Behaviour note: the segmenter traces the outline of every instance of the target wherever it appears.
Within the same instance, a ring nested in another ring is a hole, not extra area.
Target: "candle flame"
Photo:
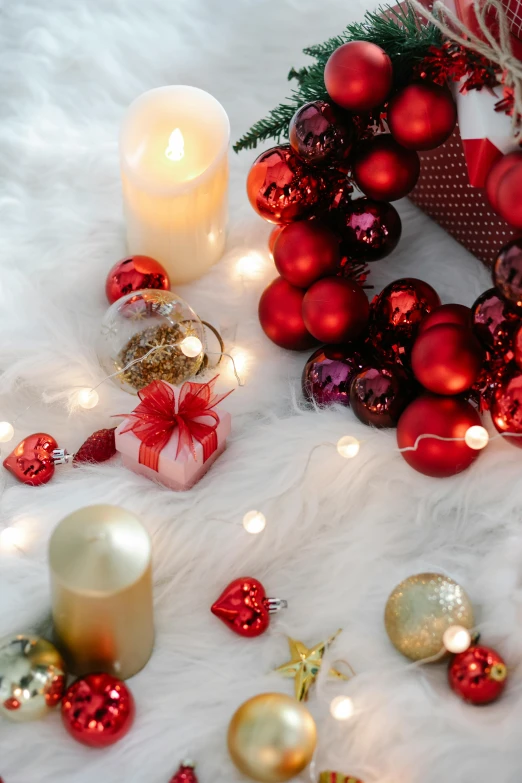
[[[168,145],[165,151],[165,155],[169,160],[178,161],[184,157],[184,140],[183,135],[180,129],[176,128],[171,134],[169,140]]]

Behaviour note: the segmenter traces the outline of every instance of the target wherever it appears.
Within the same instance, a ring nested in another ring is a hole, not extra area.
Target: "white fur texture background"
[[[7,783],[167,783],[183,756],[196,759],[200,783],[227,783],[241,779],[226,754],[226,727],[237,706],[251,696],[272,689],[291,694],[294,685],[271,672],[288,658],[286,633],[311,645],[343,628],[329,659],[348,659],[359,675],[347,685],[319,679],[308,704],[318,723],[320,737],[315,769],[304,773],[301,781],[316,781],[319,769],[337,769],[376,783],[519,783],[522,773],[521,724],[522,590],[522,451],[496,440],[466,474],[440,481],[413,472],[395,450],[395,432],[369,431],[346,409],[303,410],[298,379],[307,356],[281,351],[264,338],[256,317],[260,291],[275,274],[265,247],[269,229],[252,211],[245,196],[245,175],[256,153],[231,154],[231,205],[228,249],[224,258],[204,279],[179,291],[203,317],[225,330],[230,348],[248,355],[245,382],[226,402],[234,417],[229,448],[199,485],[187,494],[175,494],[128,472],[116,460],[102,466],[59,470],[53,481],[40,489],[23,487],[3,471],[0,527],[17,526],[25,538],[23,552],[0,550],[0,635],[46,628],[50,604],[46,552],[51,530],[66,513],[93,502],[120,504],[138,514],[153,538],[157,640],[149,665],[129,683],[137,702],[136,725],[122,742],[102,752],[84,748],[65,735],[58,712],[35,724],[0,724],[0,776]],[[98,408],[80,412],[71,405],[71,387],[96,384],[103,376],[93,349],[105,307],[104,282],[109,267],[125,254],[117,148],[118,124],[127,105],[144,90],[169,83],[190,83],[213,93],[228,110],[235,139],[290,91],[285,78],[290,66],[304,64],[301,47],[324,40],[363,14],[366,0],[22,0],[1,3],[0,58],[0,246],[0,419],[17,420],[14,443],[33,431],[48,431],[72,452],[94,430],[111,424],[111,414],[130,409],[135,399],[108,383],[101,387]],[[404,577],[425,570],[444,571],[462,583],[473,600],[484,642],[499,649],[510,666],[510,685],[501,701],[484,709],[464,705],[447,688],[445,666],[415,668],[393,650],[383,628],[383,609],[390,590]],[[470,304],[489,284],[487,270],[406,201],[399,204],[405,231],[398,251],[372,268],[376,290],[398,276],[416,275],[436,286],[444,301]],[[254,641],[235,636],[210,614],[209,606],[231,579],[248,574],[261,579],[270,595],[287,598],[290,608],[273,620],[269,632]],[[341,692],[352,695],[357,713],[348,723],[337,723],[327,713],[331,698]],[[236,260],[253,249],[263,254],[263,272],[255,281],[238,279]],[[350,432],[365,442],[357,460],[341,460],[331,444]],[[260,508],[269,520],[263,535],[249,536],[240,525],[244,512]]]

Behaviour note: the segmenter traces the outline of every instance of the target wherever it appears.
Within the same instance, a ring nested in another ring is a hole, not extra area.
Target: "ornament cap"
[[[266,603],[268,610],[270,614],[276,613],[284,609],[288,608],[288,603],[285,599],[275,598],[267,598]]]
[[[55,465],[65,464],[73,459],[73,455],[69,454],[66,449],[61,448],[57,448],[52,451],[52,459]]]

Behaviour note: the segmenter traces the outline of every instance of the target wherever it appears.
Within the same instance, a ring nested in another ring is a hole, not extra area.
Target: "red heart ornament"
[[[245,637],[256,637],[263,633],[268,628],[270,620],[269,613],[269,600],[266,595],[263,585],[256,579],[249,577],[243,577],[234,580],[228,585],[211,608],[212,613],[224,622],[234,632]]]
[[[19,443],[3,462],[4,467],[8,470],[21,482],[29,485],[36,486],[46,483],[53,477],[55,466],[52,454],[53,450],[58,448],[58,444],[53,437],[45,433],[35,433],[27,437]]]

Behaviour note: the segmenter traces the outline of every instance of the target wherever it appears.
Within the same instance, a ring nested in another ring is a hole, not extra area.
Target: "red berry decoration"
[[[226,588],[211,608],[212,613],[226,624],[233,632],[248,638],[259,636],[267,630],[270,622],[270,613],[286,607],[286,601],[267,598],[263,585],[257,580],[251,577],[241,577],[231,582]]]
[[[418,335],[423,334],[427,329],[442,324],[452,324],[464,327],[471,330],[473,324],[472,319],[472,312],[469,307],[459,304],[445,304],[435,309],[421,321],[418,331]]]
[[[367,325],[369,314],[369,302],[363,289],[356,283],[346,278],[330,277],[318,281],[311,286],[304,296],[302,310],[304,323],[309,332],[319,341],[327,343],[340,343],[357,338]]]
[[[482,365],[483,351],[478,341],[471,330],[459,325],[448,323],[442,323],[427,330],[417,337],[411,354],[411,366],[416,379],[428,390],[437,394],[446,395],[460,394],[470,388],[478,378]]]
[[[497,210],[498,214],[508,223],[513,227],[517,229],[522,229],[522,162],[517,162],[503,175],[499,182],[496,196]]]
[[[284,223],[280,225],[275,225],[272,230],[269,236],[268,245],[270,253],[273,255],[275,244],[280,234],[286,226]]]
[[[516,367],[508,369],[498,377],[495,386],[491,410],[492,421],[498,432],[505,436],[505,440],[522,449],[522,371]],[[519,437],[509,437],[510,433]]]
[[[280,347],[292,350],[304,350],[310,348],[317,342],[307,329],[303,319],[302,308],[305,291],[292,285],[279,276],[266,288],[261,297],[258,311],[260,323],[267,337]]]
[[[367,111],[383,104],[391,89],[393,72],[391,59],[382,48],[372,43],[364,41],[354,41],[342,45],[334,51],[327,61],[324,72],[324,78],[326,89],[331,99],[342,108],[355,112]]]
[[[53,458],[53,451],[58,448],[58,444],[53,437],[45,433],[36,433],[25,437],[3,461],[3,465],[18,481],[31,486],[37,486],[47,483],[55,473],[55,462]]]
[[[198,783],[198,779],[195,773],[195,765],[190,762],[183,762],[179,767],[176,773],[174,774],[169,783]]]
[[[116,453],[115,440],[115,428],[109,428],[96,431],[85,441],[75,454],[73,458],[73,465],[77,465],[81,463],[99,463],[108,460]]]
[[[465,701],[477,705],[492,703],[502,694],[507,682],[507,668],[501,656],[494,650],[487,647],[477,645],[469,647],[466,651],[453,656],[448,668],[448,678],[449,684],[453,691]]]
[[[398,365],[391,365],[382,367],[369,366],[355,376],[352,382],[350,392],[350,404],[357,418],[365,424],[380,428],[395,427],[404,409],[415,395],[415,384],[402,367]]]
[[[289,129],[289,141],[294,152],[307,163],[314,165],[341,161],[346,159],[351,151],[354,134],[354,128],[350,115],[346,114],[342,116],[340,111],[334,109],[328,102],[317,100],[306,104],[299,108],[290,122]]]
[[[396,140],[404,147],[415,150],[430,150],[442,145],[450,136],[456,124],[457,116],[455,103],[448,89],[429,82],[411,83],[402,89],[390,100],[387,116],[391,133]]]
[[[408,464],[420,473],[437,478],[452,476],[468,468],[479,455],[481,451],[471,449],[463,439],[469,427],[482,424],[479,415],[473,406],[462,398],[454,397],[442,397],[430,394],[424,394],[412,402],[405,410],[399,420],[397,428],[397,442],[400,449],[410,448],[416,445],[416,449],[402,452],[402,456]],[[463,440],[445,441],[427,437],[417,441],[420,435],[430,434],[445,438],[457,438]]]
[[[522,238],[512,240],[502,248],[493,265],[493,282],[496,287],[502,296],[522,312]],[[522,168],[519,176],[522,176]]]
[[[377,340],[382,341],[383,334],[387,332],[391,340],[405,347],[410,346],[416,338],[421,321],[440,305],[440,299],[437,293],[427,282],[414,278],[402,278],[391,283],[372,301],[372,321],[371,328],[374,344]]]
[[[501,181],[506,173],[515,167],[522,164],[522,152],[517,151],[508,154],[501,157],[494,163],[487,176],[486,183],[486,193],[489,201],[494,210],[498,212],[499,208],[498,201],[499,188]]]
[[[348,406],[350,402],[350,386],[354,376],[369,364],[368,348],[363,344],[355,342],[342,345],[330,345],[319,348],[311,355],[304,368],[302,378],[302,388],[305,398],[320,406],[326,406],[332,404],[342,404]]]
[[[418,154],[413,150],[403,147],[389,134],[380,134],[361,144],[357,150],[357,154],[354,164],[354,177],[357,185],[368,197],[380,201],[392,201],[402,198],[410,193],[416,185],[420,171],[420,160]]]
[[[125,258],[116,263],[109,272],[106,282],[106,297],[111,304],[123,296],[137,290],[152,289],[170,290],[170,281],[164,268],[153,258],[141,255],[133,255]]]
[[[333,211],[333,218],[342,238],[342,249],[349,256],[364,261],[375,261],[383,258],[390,254],[398,244],[402,230],[402,223],[397,211],[390,203],[377,201],[367,198],[359,198],[352,202],[344,203],[338,209]]]
[[[474,332],[484,347],[496,354],[502,354],[507,350],[511,350],[511,341],[513,334],[517,327],[520,316],[513,306],[499,295],[497,289],[491,288],[480,295],[472,306],[472,319]]]
[[[273,252],[275,265],[279,274],[291,284],[301,288],[307,288],[319,278],[336,274],[340,267],[340,241],[338,236],[329,228],[317,220],[296,222],[285,227],[277,239]]]
[[[134,700],[131,693],[123,682],[112,675],[102,673],[98,674],[90,674],[74,682],[67,690],[63,698],[61,714],[65,728],[74,739],[83,744],[99,748],[110,746],[122,738],[131,727],[135,712]]]
[[[260,216],[273,223],[285,223],[304,217],[317,205],[320,192],[320,178],[304,165],[301,159],[295,155],[289,146],[278,146],[263,152],[253,163],[247,178],[247,192],[251,205]]]

